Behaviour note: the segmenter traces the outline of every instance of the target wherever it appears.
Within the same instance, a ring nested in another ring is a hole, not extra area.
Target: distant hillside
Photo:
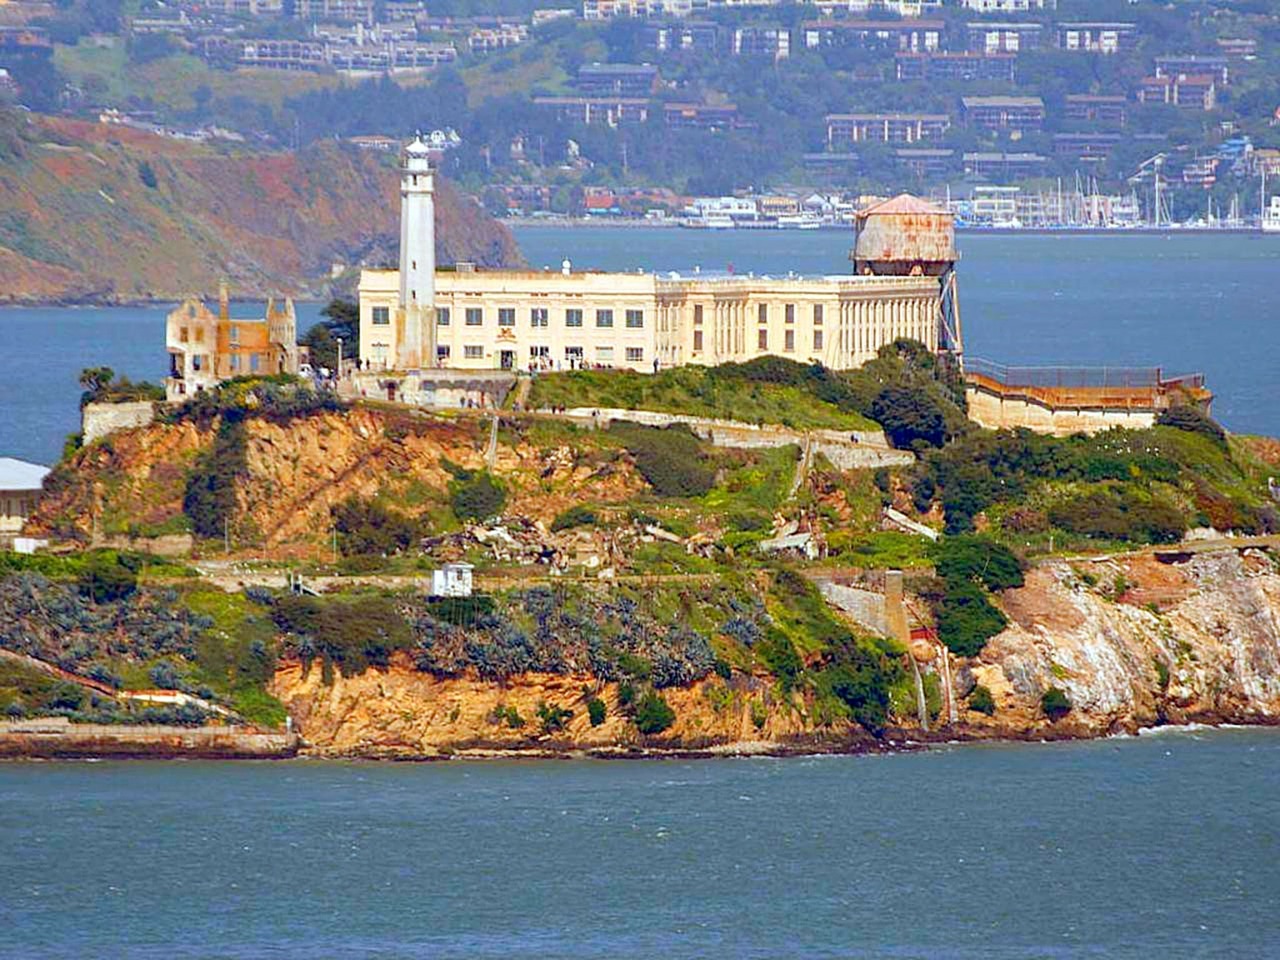
[[[318,297],[329,293],[331,264],[394,261],[398,240],[397,176],[387,159],[328,144],[293,153],[257,153],[170,140],[127,128],[10,113],[0,118],[0,302],[111,302],[174,298],[213,291],[224,276],[238,295],[286,294]],[[447,181],[437,187],[437,219],[441,262],[465,259],[493,266],[521,262],[511,234]]]

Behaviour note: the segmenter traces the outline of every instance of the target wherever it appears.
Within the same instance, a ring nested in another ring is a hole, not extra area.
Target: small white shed
[[[432,572],[431,597],[470,597],[472,593],[472,577],[474,566],[467,562],[446,563],[442,568]]]

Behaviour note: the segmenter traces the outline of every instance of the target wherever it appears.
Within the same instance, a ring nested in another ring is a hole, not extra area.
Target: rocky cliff
[[[394,262],[398,243],[398,180],[390,159],[330,144],[297,152],[264,153],[176,141],[125,127],[7,113],[0,120],[0,302],[121,302],[174,299],[196,293],[211,295],[224,277],[238,296],[290,295],[315,298],[329,294],[331,265]],[[511,233],[445,180],[437,187],[437,230],[441,263],[466,260],[494,266],[521,262]]]
[[[507,751],[544,753],[658,751],[723,753],[858,750],[932,739],[1045,739],[1104,736],[1169,723],[1280,723],[1280,570],[1270,555],[1232,550],[1165,565],[1146,555],[1080,563],[1052,561],[1032,569],[1025,586],[1002,596],[1011,623],[975,660],[958,661],[955,680],[959,723],[949,726],[942,715],[926,735],[912,717],[899,717],[879,741],[851,722],[818,717],[802,695],[784,696],[768,673],[714,677],[663,694],[676,712],[676,724],[659,735],[643,737],[618,709],[618,685],[597,683],[591,676],[530,674],[499,684],[470,679],[435,679],[414,669],[407,657],[356,677],[323,677],[318,665],[306,671],[296,662],[282,664],[270,688],[288,707],[312,753],[339,756],[429,757]],[[1054,685],[1065,691],[1073,707],[1065,717],[1051,722],[1039,707],[1041,694]],[[547,702],[574,710],[563,731],[543,732],[537,724],[537,708]],[[965,698],[977,682],[992,690],[997,708],[991,717],[967,708]],[[605,723],[592,727],[584,704],[597,695],[609,706]],[[504,720],[507,707],[529,721],[515,728]]]

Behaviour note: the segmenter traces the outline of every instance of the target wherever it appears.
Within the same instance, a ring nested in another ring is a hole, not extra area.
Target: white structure
[[[411,369],[432,363],[434,356],[435,249],[434,232],[434,183],[428,155],[429,149],[418,136],[406,149],[401,176],[401,230],[399,269],[398,340],[397,367]]]
[[[8,542],[21,532],[26,520],[34,511],[41,494],[43,481],[50,469],[40,465],[12,458],[0,457],[0,541]]]
[[[672,365],[744,362],[769,354],[843,370],[859,367],[896,339],[910,337],[933,351],[960,349],[958,324],[947,322],[955,289],[952,215],[908,196],[868,207],[856,217],[858,250],[868,236],[876,236],[876,253],[858,258],[855,272],[819,277],[580,271],[566,260],[559,269],[479,269],[468,263],[435,270],[433,183],[427,148],[418,137],[406,150],[401,170],[401,246],[398,269],[363,269],[359,285],[360,332],[358,390],[395,399],[428,394],[421,382],[437,378],[433,371],[541,371],[594,367],[653,372]],[[691,210],[708,224],[721,220],[730,225],[760,217],[756,199],[727,197],[700,200]]]
[[[446,563],[441,569],[432,572],[432,580],[431,597],[470,597],[472,593],[473,574],[474,566],[469,562]]]

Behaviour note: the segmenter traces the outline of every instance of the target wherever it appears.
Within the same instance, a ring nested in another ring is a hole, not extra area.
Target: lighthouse
[[[434,358],[435,247],[434,242],[434,185],[427,147],[418,135],[405,149],[401,172],[401,226],[399,270],[399,298],[396,367],[407,370],[430,366]]]

